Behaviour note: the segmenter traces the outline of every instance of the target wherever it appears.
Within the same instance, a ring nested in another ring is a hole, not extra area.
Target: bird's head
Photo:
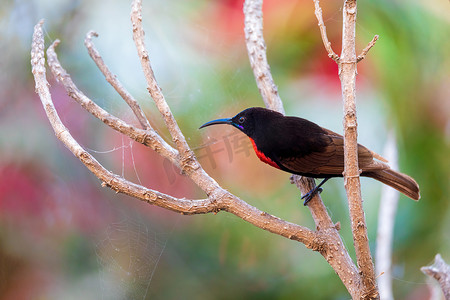
[[[264,108],[256,107],[251,107],[253,108],[248,108],[242,111],[235,116],[231,118],[218,119],[210,121],[202,125],[199,129],[209,126],[219,124],[228,124],[233,126],[237,128],[247,135],[252,138],[255,133],[256,128],[256,124],[263,120],[265,115],[274,113],[279,114],[275,112]],[[263,125],[263,121],[261,125]]]

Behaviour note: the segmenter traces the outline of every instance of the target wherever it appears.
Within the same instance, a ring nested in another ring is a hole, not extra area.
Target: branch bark
[[[145,34],[142,25],[142,0],[133,0],[132,5],[131,18],[133,30],[133,39],[135,43],[138,55],[140,59],[142,68],[147,82],[147,88],[150,94],[162,116],[168,129],[174,143],[175,143],[180,155],[182,163],[182,168],[183,172],[188,172],[199,168],[198,162],[195,160],[194,154],[190,148],[175,119],[156,80],[150,61],[148,52],[145,46],[144,38]]]
[[[339,57],[333,50],[331,46],[331,42],[329,42],[326,31],[326,27],[323,20],[322,10],[319,3],[319,0],[313,0],[315,7],[315,15],[318,21],[318,24],[320,31],[323,43],[328,53],[328,56],[332,59],[337,63],[339,63],[340,58]]]
[[[357,62],[359,62],[364,59],[370,50],[375,44],[379,37],[378,35],[375,35],[373,39],[369,43],[366,47],[366,48],[363,49],[361,53],[357,58]]]
[[[356,0],[345,0],[343,10],[343,21],[342,50],[340,59],[339,70],[344,108],[344,181],[348,200],[352,231],[357,263],[362,276],[362,290],[361,297],[364,299],[378,299],[379,296],[375,278],[373,262],[370,250],[361,194],[360,179],[360,171],[358,165],[357,128],[356,105],[356,88],[357,60],[356,53],[355,32],[357,8],[357,4]]]
[[[263,35],[263,19],[262,10],[263,0],[245,0],[243,9],[245,18],[244,28],[247,50],[251,67],[259,90],[266,107],[284,114],[285,113],[282,101],[279,96],[277,87],[270,72],[270,67],[267,60],[266,50],[266,46]]]

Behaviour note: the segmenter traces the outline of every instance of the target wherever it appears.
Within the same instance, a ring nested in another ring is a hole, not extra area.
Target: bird
[[[302,197],[306,206],[316,193],[322,192],[321,186],[329,179],[335,177],[343,177],[344,165],[344,139],[342,135],[322,127],[311,121],[296,116],[286,116],[276,111],[260,107],[250,107],[240,112],[232,118],[217,119],[204,123],[199,129],[212,125],[227,124],[238,129],[248,136],[258,158],[263,162],[271,166],[286,172],[312,178],[323,179],[317,186]],[[358,161],[361,176],[373,178],[395,189],[416,201],[420,199],[419,186],[413,178],[390,168],[386,159],[362,145],[358,144]]]

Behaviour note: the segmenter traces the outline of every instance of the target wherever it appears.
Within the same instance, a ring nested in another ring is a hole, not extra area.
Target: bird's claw
[[[320,194],[323,190],[323,189],[319,187],[319,188],[312,189],[312,190],[300,198],[303,199],[304,199],[304,201],[303,205],[306,206],[311,199],[318,193]]]

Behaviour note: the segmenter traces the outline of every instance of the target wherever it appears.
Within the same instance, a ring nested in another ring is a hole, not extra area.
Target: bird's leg
[[[306,206],[308,202],[312,199],[315,194],[320,193],[321,193],[323,189],[321,187],[326,181],[330,179],[329,177],[324,179],[318,185],[306,194],[305,195],[301,197],[301,199],[305,199],[303,205]]]

